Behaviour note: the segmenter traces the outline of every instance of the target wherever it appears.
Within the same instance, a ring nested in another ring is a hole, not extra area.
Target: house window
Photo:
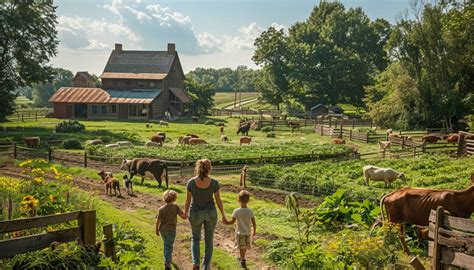
[[[101,105],[100,108],[101,114],[107,114],[107,105]]]
[[[155,82],[153,81],[150,82],[150,87],[155,87]]]
[[[117,112],[117,108],[115,104],[111,104],[113,105],[110,105],[110,112],[114,114]]]
[[[92,114],[98,114],[98,106],[97,105],[93,105],[91,106]]]
[[[148,114],[148,109],[146,105],[142,104],[130,104],[129,107],[129,116],[134,117],[146,117]]]
[[[129,116],[136,116],[137,114],[137,105],[133,104],[131,105],[129,105]]]

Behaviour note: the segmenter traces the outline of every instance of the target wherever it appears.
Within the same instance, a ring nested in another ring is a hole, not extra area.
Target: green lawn
[[[235,92],[217,92],[214,97],[214,104],[216,108],[222,108],[234,104],[235,96]],[[242,92],[241,94],[237,93],[237,105],[239,102],[241,97],[242,101],[243,101],[251,99],[256,98],[258,94],[257,92]]]

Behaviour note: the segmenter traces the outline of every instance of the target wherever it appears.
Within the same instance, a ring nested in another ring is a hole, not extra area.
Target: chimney
[[[120,44],[116,43],[115,46],[115,52],[122,52],[122,44]]]
[[[168,55],[169,54],[174,54],[176,50],[175,49],[175,44],[173,43],[168,43],[167,48]]]

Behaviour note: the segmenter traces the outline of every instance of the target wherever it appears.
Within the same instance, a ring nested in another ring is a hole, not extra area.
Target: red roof
[[[58,103],[112,103],[135,104],[149,104],[162,92],[158,90],[154,91],[148,91],[106,90],[99,88],[88,88],[66,87],[62,87],[57,90],[49,100],[49,102]]]

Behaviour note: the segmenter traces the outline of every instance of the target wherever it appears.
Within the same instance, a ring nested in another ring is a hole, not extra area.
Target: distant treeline
[[[212,68],[197,68],[186,75],[186,78],[194,80],[201,84],[206,84],[210,86],[215,92],[232,92],[236,91],[247,92],[255,92],[256,90],[255,84],[259,71],[251,69],[245,66],[240,66],[235,69],[227,68],[216,69]]]

